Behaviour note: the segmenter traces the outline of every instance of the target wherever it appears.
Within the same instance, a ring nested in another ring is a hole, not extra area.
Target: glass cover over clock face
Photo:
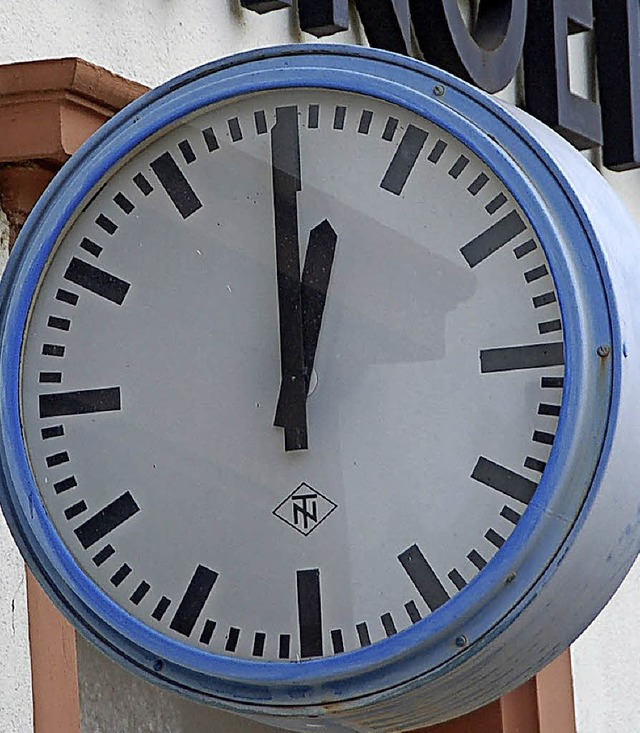
[[[67,228],[45,271],[29,318],[23,351],[21,390],[23,428],[32,470],[51,519],[75,560],[110,598],[146,625],[197,649],[251,660],[304,660],[348,652],[382,641],[435,612],[474,580],[509,537],[533,496],[551,452],[561,407],[564,355],[559,299],[545,254],[524,212],[490,167],[451,134],[414,113],[372,97],[337,91],[294,89],[260,93],[228,101],[189,118],[138,150],[109,178]]]

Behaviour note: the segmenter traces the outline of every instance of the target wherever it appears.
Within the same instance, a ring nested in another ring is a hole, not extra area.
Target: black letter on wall
[[[478,4],[477,17],[472,19],[471,28],[467,28],[457,0],[410,0],[411,15],[417,40],[425,60],[458,76],[490,92],[496,92],[504,88],[515,75],[522,52],[526,26],[527,0],[483,0]]]
[[[356,7],[370,45],[374,47],[406,55],[411,55],[411,23],[409,9],[409,0],[356,0]]]
[[[292,3],[292,0],[241,0],[242,7],[260,13],[264,13],[287,7],[291,7]]]
[[[594,0],[597,66],[604,138],[603,161],[606,167],[615,170],[623,170],[640,167],[640,5],[638,0],[622,0],[612,3],[608,0]]]
[[[588,148],[602,143],[602,128],[598,103],[571,93],[569,79],[569,59],[568,34],[589,30],[593,27],[591,0],[534,0],[529,6],[524,54],[525,96],[525,109],[561,134],[578,148]]]
[[[299,21],[301,30],[319,37],[333,34],[337,32],[347,30],[349,25],[348,0],[298,0]]]

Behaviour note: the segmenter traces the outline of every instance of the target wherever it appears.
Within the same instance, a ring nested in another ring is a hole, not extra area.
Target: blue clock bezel
[[[505,626],[545,580],[545,573],[572,542],[572,537],[598,492],[598,473],[610,450],[609,426],[614,420],[619,398],[621,339],[614,301],[589,222],[551,159],[497,101],[443,72],[407,58],[360,47],[312,45],[261,50],[214,62],[174,79],[133,103],[102,127],[65,166],[38,203],[23,230],[0,286],[0,358],[2,439],[0,443],[0,478],[3,508],[13,535],[35,573],[68,617],[108,654],[160,683],[202,700],[212,698],[234,710],[315,709],[330,701],[350,708],[363,696],[379,695],[430,675],[436,677],[478,651]],[[82,572],[50,521],[31,472],[22,434],[20,411],[20,371],[22,348],[31,306],[49,258],[68,224],[105,178],[144,141],[203,108],[232,98],[287,87],[322,87],[378,97],[412,110],[449,131],[478,154],[505,184],[529,218],[546,253],[558,289],[566,342],[565,395],[553,452],[535,497],[502,549],[469,586],[441,608],[411,628],[373,646],[339,656],[301,663],[248,661],[213,655],[169,638],[136,619],[114,603]],[[612,346],[603,390],[600,364],[588,358],[602,342]],[[469,644],[462,650],[454,642],[462,634]]]

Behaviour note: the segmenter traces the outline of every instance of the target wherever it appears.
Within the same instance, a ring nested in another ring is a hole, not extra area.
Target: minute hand
[[[271,131],[271,157],[273,184],[273,197],[278,298],[281,368],[281,386],[278,413],[273,423],[284,428],[285,436],[285,451],[307,449],[306,383],[304,375],[304,358],[297,201],[297,194],[301,189],[298,114],[297,106],[276,108],[276,122]]]

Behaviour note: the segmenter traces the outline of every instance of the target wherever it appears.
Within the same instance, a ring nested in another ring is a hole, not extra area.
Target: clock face
[[[533,497],[551,453],[563,396],[564,344],[558,293],[542,246],[527,216],[489,165],[447,131],[409,110],[369,96],[321,89],[285,89],[247,95],[207,108],[154,137],[104,180],[65,230],[42,276],[26,327],[20,379],[22,424],[30,465],[50,519],[76,562],[107,596],[142,623],[193,648],[247,660],[292,661],[332,656],[381,642],[436,612],[475,580],[508,539]]]

